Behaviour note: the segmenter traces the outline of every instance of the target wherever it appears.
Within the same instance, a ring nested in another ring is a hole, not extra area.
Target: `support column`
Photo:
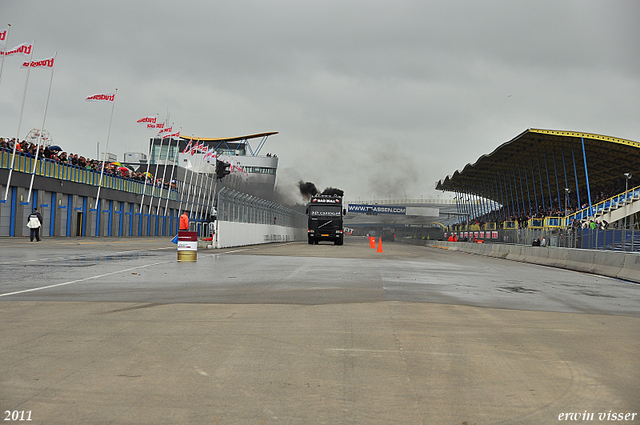
[[[573,163],[575,181],[576,189],[576,193],[578,205],[577,208],[579,211],[581,208],[581,203],[579,190],[578,177],[576,164],[573,146],[573,141],[571,144],[571,148]]]
[[[541,204],[543,207],[544,209],[545,202],[544,198],[543,181],[541,171],[539,156],[537,158],[539,175],[541,188]]]
[[[592,201],[590,191],[590,187],[588,175],[587,161],[584,143],[584,139],[581,137],[582,144],[582,148],[584,163],[585,174],[586,180],[587,192],[589,203],[589,215],[593,215]]]
[[[561,150],[562,160],[564,175],[565,189],[569,189],[569,186],[567,176],[565,159],[563,147],[561,145]],[[570,198],[569,193],[564,193],[567,198],[569,206],[570,208]]]
[[[533,162],[531,162],[530,165],[531,165],[532,175],[533,184],[532,185],[534,189],[534,200],[536,207],[536,215],[539,214],[539,210],[537,196],[537,190],[535,182],[535,175],[533,166]]]
[[[552,150],[552,156],[554,168],[555,177],[557,193],[557,197],[558,201],[559,211],[563,211],[562,203],[562,199],[560,195],[559,186],[559,182],[556,163],[555,152],[556,151]]]

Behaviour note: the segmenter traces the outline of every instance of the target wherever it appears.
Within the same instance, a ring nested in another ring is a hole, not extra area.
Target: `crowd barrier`
[[[549,266],[612,277],[640,283],[640,254],[636,253],[553,247],[539,247],[505,244],[482,244],[463,242],[429,241],[424,241],[426,246],[482,255],[486,256]]]

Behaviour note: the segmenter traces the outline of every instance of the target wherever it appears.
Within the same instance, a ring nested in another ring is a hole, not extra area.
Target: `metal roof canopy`
[[[278,134],[278,132],[266,132],[264,133],[260,133],[244,136],[240,136],[224,138],[211,138],[180,136],[181,139],[187,142],[191,140],[199,142],[203,142],[215,149],[219,148],[220,146],[224,146],[230,150],[237,150],[240,146],[245,145],[248,149],[251,156],[257,156],[267,139],[271,135]],[[248,142],[251,139],[256,139],[258,138],[262,138],[255,151]]]
[[[569,188],[573,201],[577,183],[582,203],[586,201],[582,194],[587,192],[587,181],[591,190],[595,190],[613,185],[624,187],[624,173],[629,172],[633,173],[634,177],[640,175],[640,143],[624,139],[594,134],[577,132],[539,129],[528,129],[511,140],[501,145],[491,153],[480,157],[475,163],[466,165],[462,171],[458,171],[442,180],[437,182],[436,189],[475,195],[494,200],[503,204],[512,202],[525,204],[528,199],[543,199],[542,205],[549,205],[543,200],[564,198],[565,188]],[[505,193],[500,194],[501,186]]]

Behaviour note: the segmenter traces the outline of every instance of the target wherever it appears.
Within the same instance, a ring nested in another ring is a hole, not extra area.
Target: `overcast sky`
[[[262,151],[279,155],[278,186],[289,191],[299,179],[313,182],[321,189],[328,186],[342,188],[348,200],[436,197],[435,183],[531,127],[589,132],[640,141],[640,1],[546,1],[419,1],[276,0],[272,1],[206,0],[164,1],[0,0],[0,30],[11,24],[7,48],[35,40],[34,60],[58,54],[45,128],[64,150],[96,158],[96,143],[106,144],[111,107],[107,104],[85,102],[87,95],[118,90],[108,148],[122,160],[124,151],[147,151],[151,132],[135,122],[148,114],[167,118],[186,135],[216,138],[275,131]],[[16,138],[26,73],[21,55],[6,58],[0,86],[0,136]],[[50,72],[33,69],[30,78],[19,137],[42,125]]]

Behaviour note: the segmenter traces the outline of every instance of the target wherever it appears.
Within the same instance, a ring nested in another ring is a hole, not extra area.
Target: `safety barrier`
[[[640,283],[640,254],[623,252],[547,247],[538,247],[504,244],[479,244],[462,242],[424,241],[427,246],[443,248],[453,251],[458,251],[548,266],[602,275]]]
[[[216,223],[215,247],[219,248],[276,242],[283,242],[306,239],[306,216],[276,203],[226,188],[224,188],[218,193],[217,204],[218,219]]]

